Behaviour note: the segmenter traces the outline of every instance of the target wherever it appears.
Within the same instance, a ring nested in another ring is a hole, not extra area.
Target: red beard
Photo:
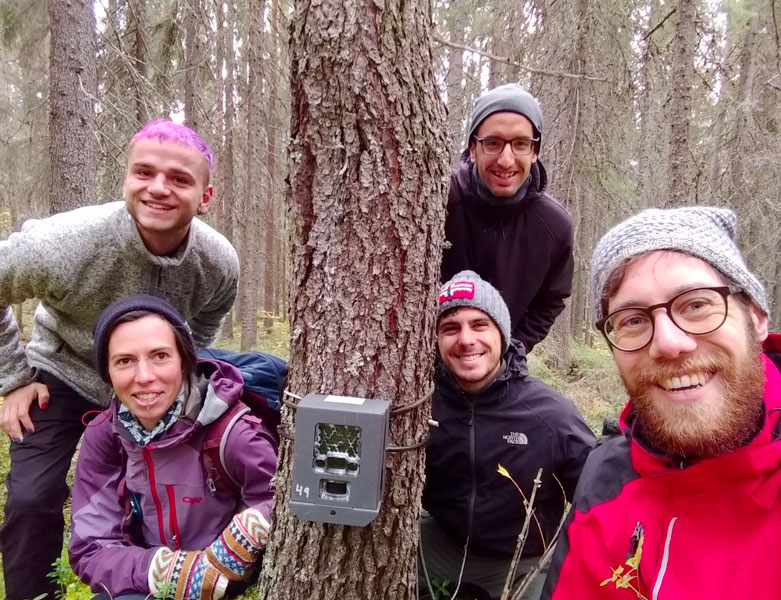
[[[760,359],[761,349],[752,339],[746,358],[737,364],[734,356],[722,351],[715,351],[706,356],[691,355],[681,360],[661,361],[650,359],[632,371],[631,380],[623,379],[630,396],[637,419],[637,432],[641,440],[657,451],[670,455],[691,458],[708,458],[729,452],[749,442],[761,426],[764,410],[764,370]],[[671,402],[654,400],[652,392],[662,381],[682,372],[702,372],[721,376],[721,399],[715,395],[690,403],[675,404]]]

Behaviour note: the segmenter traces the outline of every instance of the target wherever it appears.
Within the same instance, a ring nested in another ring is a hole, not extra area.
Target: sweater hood
[[[214,422],[240,400],[243,392],[243,381],[240,371],[232,365],[221,361],[209,359],[199,359],[197,363],[196,380],[189,395],[185,400],[181,416],[163,436],[152,443],[154,447],[158,448],[177,444],[187,439],[197,431]],[[116,412],[121,404],[115,395],[112,399],[111,412],[114,418],[114,433],[126,439],[132,439],[129,434],[116,418]]]
[[[712,458],[687,462],[677,461],[671,457],[658,454],[645,446],[633,435],[636,418],[631,399],[624,408],[619,419],[622,434],[630,443],[632,465],[641,476],[656,475],[685,468],[689,474],[685,481],[694,487],[705,487],[722,484],[725,477],[735,481],[741,478],[756,480],[758,486],[765,477],[758,476],[777,469],[777,451],[771,449],[778,438],[779,414],[781,410],[781,374],[774,364],[765,354],[762,358],[765,372],[764,400],[765,404],[765,418],[759,433],[747,444],[729,453]],[[762,504],[770,503],[775,493],[767,490],[763,492],[758,489],[754,498]],[[779,344],[778,335],[773,343]]]

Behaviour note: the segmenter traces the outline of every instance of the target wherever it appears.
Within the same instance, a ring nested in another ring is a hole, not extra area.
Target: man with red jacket
[[[546,191],[547,173],[539,159],[543,126],[542,112],[536,99],[519,85],[512,83],[494,88],[476,100],[469,129],[468,146],[451,177],[445,228],[447,242],[442,261],[441,278],[444,283],[462,270],[472,270],[494,286],[502,296],[510,311],[512,338],[523,343],[527,353],[547,335],[555,319],[563,309],[572,289],[573,267],[573,237],[571,216],[563,206]]]
[[[768,600],[779,597],[778,584],[772,580],[781,556],[781,376],[779,372],[781,337],[768,333],[768,306],[763,286],[747,267],[735,243],[737,219],[732,211],[724,208],[692,207],[665,210],[649,209],[615,227],[597,244],[592,263],[592,290],[598,326],[610,346],[630,399],[620,417],[621,432],[592,451],[578,483],[566,532],[560,538],[543,597],[555,599],[679,599],[688,598]]]

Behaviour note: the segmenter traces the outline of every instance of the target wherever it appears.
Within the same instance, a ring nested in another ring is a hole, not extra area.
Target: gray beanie
[[[596,246],[591,263],[592,280],[591,291],[596,321],[603,317],[602,302],[605,285],[614,271],[628,258],[657,250],[676,250],[701,259],[715,268],[729,280],[742,288],[765,314],[769,313],[764,287],[748,269],[736,244],[737,217],[732,210],[723,208],[697,206],[669,209],[648,209],[620,223],[606,233]]]
[[[469,307],[477,309],[488,315],[496,324],[501,334],[503,345],[503,352],[508,349],[511,337],[510,331],[511,323],[509,311],[506,304],[501,295],[489,282],[485,281],[475,272],[468,270],[464,270],[456,274],[440,288],[437,319],[451,309],[459,307]]]
[[[502,112],[514,112],[523,115],[532,123],[536,135],[540,140],[537,144],[538,149],[541,142],[541,137],[543,126],[543,119],[540,107],[536,99],[518,84],[510,83],[495,88],[487,92],[475,101],[468,137],[468,143],[472,139],[482,121],[493,113]]]

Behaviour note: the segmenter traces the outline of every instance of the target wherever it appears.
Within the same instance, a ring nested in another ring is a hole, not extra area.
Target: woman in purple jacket
[[[110,382],[115,392],[109,409],[93,420],[85,433],[75,475],[71,513],[72,533],[69,550],[72,569],[102,598],[170,597],[177,600],[204,599],[216,600],[242,588],[227,583],[246,579],[260,556],[268,532],[277,447],[273,434],[255,416],[241,417],[229,431],[222,456],[223,465],[240,490],[237,494],[214,488],[204,469],[201,452],[208,425],[214,422],[240,399],[243,385],[240,373],[232,366],[217,361],[197,360],[189,327],[169,303],[153,296],[139,295],[118,300],[100,313],[94,329],[96,367],[104,379]]]

